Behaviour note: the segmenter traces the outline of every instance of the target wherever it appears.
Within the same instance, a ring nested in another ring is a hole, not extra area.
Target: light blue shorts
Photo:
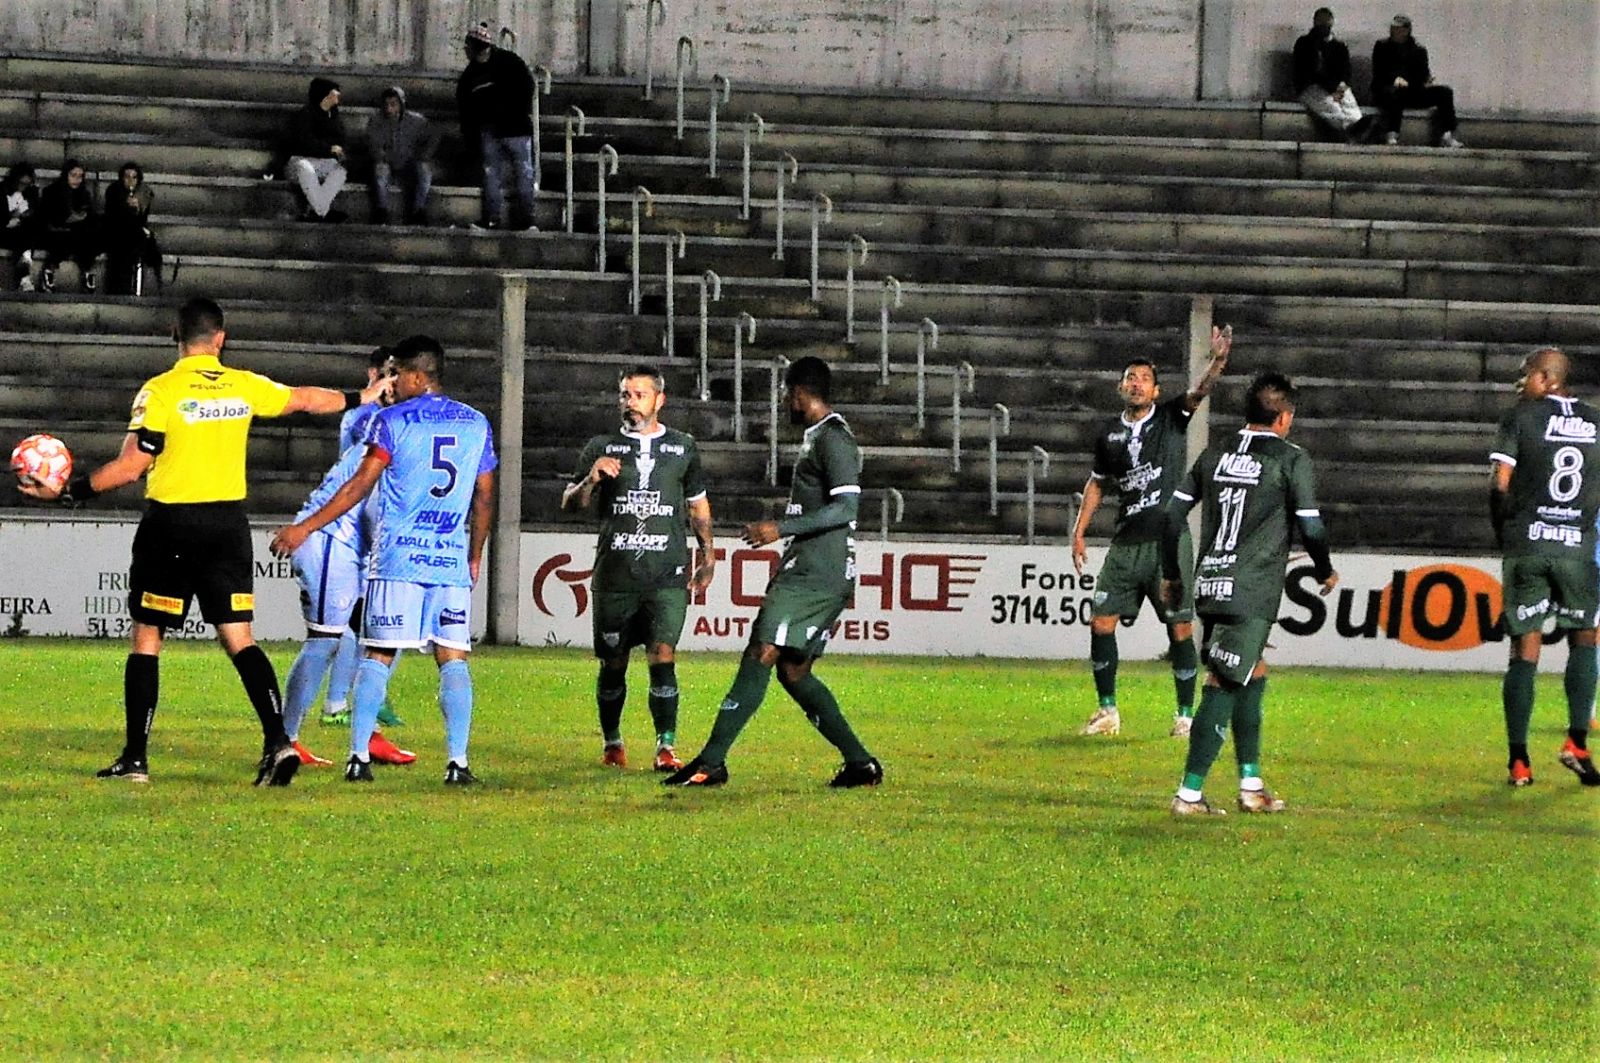
[[[291,564],[300,588],[302,611],[308,630],[318,633],[337,635],[345,630],[362,595],[366,581],[360,559],[354,548],[324,532],[318,530],[292,555]]]
[[[466,651],[471,650],[471,587],[428,585],[393,580],[373,579],[367,583],[361,645],[383,649],[423,648],[431,643]]]

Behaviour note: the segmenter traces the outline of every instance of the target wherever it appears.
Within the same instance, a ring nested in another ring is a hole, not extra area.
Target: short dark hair
[[[1246,396],[1246,419],[1249,424],[1267,425],[1273,423],[1282,412],[1295,410],[1297,403],[1297,390],[1288,377],[1278,372],[1269,371],[1258,375],[1251,384]]]
[[[180,345],[187,346],[207,340],[215,334],[224,330],[225,320],[223,312],[216,302],[208,298],[197,297],[189,300],[180,308],[176,330],[176,337]]]
[[[831,369],[825,361],[815,356],[806,356],[795,361],[788,367],[785,377],[785,385],[791,391],[804,388],[824,402],[830,401],[831,379]]]
[[[1130,369],[1138,367],[1145,367],[1149,368],[1154,382],[1159,386],[1159,374],[1156,365],[1151,360],[1144,358],[1136,358],[1126,363],[1122,371],[1121,376],[1125,377]]]
[[[492,43],[471,38],[468,38],[465,43],[465,48],[469,57],[474,58],[492,49]]]
[[[387,346],[381,345],[374,348],[368,356],[369,367],[375,369],[382,369],[389,363],[393,356],[393,349]]]
[[[656,390],[663,394],[665,390],[665,380],[660,370],[655,365],[644,363],[638,363],[625,368],[619,373],[618,380],[619,384],[630,378],[639,377],[650,377]]]
[[[1313,19],[1314,21],[1324,15],[1331,17],[1334,15],[1333,11],[1327,7],[1319,7],[1313,14]]]
[[[435,382],[442,381],[445,367],[445,353],[438,340],[424,334],[417,334],[400,341],[392,350],[392,356],[396,364],[405,369],[421,372]]]

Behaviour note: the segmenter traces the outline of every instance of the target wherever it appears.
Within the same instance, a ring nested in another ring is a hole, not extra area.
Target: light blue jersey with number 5
[[[369,423],[365,441],[369,451],[386,460],[386,467],[377,487],[376,522],[369,574],[373,578],[443,586],[469,586],[468,553],[470,512],[477,476],[496,469],[497,461],[489,420],[474,408],[442,395],[421,395],[377,412]]]

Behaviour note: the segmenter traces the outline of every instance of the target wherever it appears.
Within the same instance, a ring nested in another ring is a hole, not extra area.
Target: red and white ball
[[[57,490],[64,488],[72,472],[73,458],[67,446],[60,440],[52,435],[40,433],[24,438],[11,453],[11,468],[23,483],[31,482]]]

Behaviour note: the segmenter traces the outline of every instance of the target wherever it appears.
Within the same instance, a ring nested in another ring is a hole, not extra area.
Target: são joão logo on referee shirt
[[[196,423],[250,418],[252,414],[252,408],[248,402],[235,398],[193,399],[182,400],[176,407],[178,413],[188,423]]]
[[[1285,613],[1279,624],[1289,635],[1304,636],[1318,633],[1331,621],[1339,638],[1390,639],[1421,650],[1452,652],[1504,640],[1502,589],[1498,580],[1478,567],[1458,564],[1439,564],[1415,568],[1392,570],[1389,582],[1380,588],[1341,585],[1331,599],[1323,599],[1309,564],[1290,570],[1285,586]]]

